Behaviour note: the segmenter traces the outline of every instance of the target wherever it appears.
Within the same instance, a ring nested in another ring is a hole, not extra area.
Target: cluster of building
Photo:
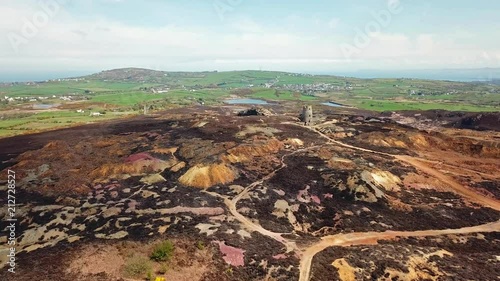
[[[454,90],[446,92],[436,91],[432,92],[432,91],[419,90],[415,90],[411,89],[413,90],[408,90],[409,95],[412,96],[423,96],[430,95],[428,96],[439,95],[445,95],[449,96],[450,95],[459,94],[460,92],[456,90]]]
[[[63,79],[58,79],[46,80],[46,82],[68,82],[70,81],[75,82],[82,81],[86,81],[86,78],[61,78]]]
[[[271,80],[263,85],[266,88],[273,88],[279,81],[279,76],[278,78]]]
[[[51,97],[14,97],[4,96],[4,97],[0,99],[0,101],[5,102],[5,101],[10,103],[11,102],[33,102],[45,100],[49,99]]]
[[[50,99],[58,99],[63,101],[67,101],[84,100],[89,98],[76,94],[73,95],[69,95],[59,96],[54,95],[50,96],[26,97],[19,97],[4,96],[0,98],[0,102],[5,102],[9,103],[16,102],[38,102]]]
[[[352,90],[352,86],[348,85],[343,87],[334,84],[322,83],[318,83],[314,84],[286,84],[282,86],[279,87],[280,89],[293,91],[296,92],[300,92],[307,95],[307,94],[312,95],[317,92],[328,92],[333,91]]]
[[[149,90],[153,93],[156,94],[168,93],[170,91],[170,87],[162,86],[158,87],[154,87]]]
[[[68,95],[70,96],[60,96],[59,99],[65,101],[70,101],[74,100],[81,99],[81,97],[79,97]]]

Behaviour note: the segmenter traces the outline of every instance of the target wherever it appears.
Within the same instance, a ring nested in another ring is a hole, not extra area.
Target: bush
[[[168,265],[164,263],[162,264],[161,265],[157,272],[160,274],[162,274],[162,275],[167,273],[168,271]]]
[[[174,250],[174,246],[172,242],[168,240],[165,241],[155,246],[151,255],[150,256],[151,259],[158,262],[167,261],[171,258],[172,255]]]
[[[147,258],[135,256],[136,257],[133,257],[125,264],[124,269],[125,274],[129,277],[140,277],[144,278],[144,276],[148,273],[152,271],[152,267],[150,262]]]
[[[197,249],[200,250],[204,250],[205,248],[205,246],[203,242],[202,241],[198,241],[196,245]]]

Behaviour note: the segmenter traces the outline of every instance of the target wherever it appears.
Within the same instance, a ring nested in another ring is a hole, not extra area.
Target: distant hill
[[[315,82],[314,77],[318,78],[323,76],[314,76],[307,74],[301,74],[271,71],[259,71],[253,70],[220,72],[216,71],[206,72],[174,72],[160,71],[138,68],[124,68],[104,71],[91,75],[77,78],[83,78],[89,80],[93,80],[117,82],[145,83],[158,84],[167,84],[173,86],[208,86],[231,87],[245,87],[249,85],[260,85],[281,83],[298,84],[309,84]],[[337,78],[334,76],[324,76],[331,80]]]
[[[119,81],[138,82],[154,82],[158,83],[165,82],[165,80],[171,80],[168,78],[204,78],[208,72],[170,72],[139,68],[124,68],[120,69],[108,70],[93,74],[85,77],[85,78],[95,80]]]
[[[219,72],[215,71],[193,72],[175,72],[161,71],[139,68],[123,68],[103,71],[83,78],[94,80],[101,80],[121,82],[136,82],[167,83],[184,82],[187,80],[193,81],[203,79],[203,82],[211,81],[216,84],[226,82],[228,80],[242,82],[246,80],[250,83],[255,79],[262,83],[267,79],[273,79],[279,77],[322,77],[337,78],[346,77],[362,79],[393,79],[404,78],[422,80],[454,81],[459,82],[486,82],[499,84],[500,76],[500,68],[462,69],[420,70],[405,70],[397,71],[375,70],[362,70],[354,72],[338,72],[327,75],[314,75],[272,71],[254,71],[256,70]]]

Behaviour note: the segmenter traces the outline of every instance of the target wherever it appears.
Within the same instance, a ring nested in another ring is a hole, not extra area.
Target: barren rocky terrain
[[[378,114],[352,109],[318,108],[314,127],[304,127],[297,117],[299,110],[295,105],[268,105],[265,116],[237,116],[244,108],[237,106],[182,108],[154,115],[0,140],[1,169],[15,170],[18,182],[17,195],[18,280],[135,280],[124,275],[123,268],[132,253],[147,253],[155,242],[169,239],[177,246],[168,271],[154,274],[173,280],[498,280],[500,276],[500,135],[496,115],[480,116],[452,116],[415,113]],[[2,247],[0,258],[3,267],[8,250]],[[3,170],[0,179],[4,187],[8,174]],[[13,277],[3,270],[0,276],[2,280]],[[0,192],[2,200],[7,197],[6,186]],[[7,218],[7,209],[1,208],[0,217]],[[7,239],[3,231],[0,240],[4,246]]]

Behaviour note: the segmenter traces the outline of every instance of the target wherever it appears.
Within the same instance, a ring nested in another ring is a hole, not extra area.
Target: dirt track
[[[424,163],[425,159],[421,159],[405,155],[395,155],[349,145],[333,139],[313,128],[300,125],[300,126],[314,131],[324,138],[329,140],[331,142],[344,147],[360,151],[378,154],[383,156],[392,157],[400,161],[408,164],[422,171],[439,179],[448,185],[454,192],[471,201],[486,207],[489,207],[495,210],[500,210],[500,201],[485,196],[465,187],[453,179],[430,167]]]
[[[500,221],[476,226],[457,229],[415,231],[408,232],[398,231],[373,232],[342,234],[323,237],[320,242],[313,245],[304,250],[297,249],[296,242],[282,237],[282,234],[271,232],[254,223],[239,213],[236,207],[238,201],[250,191],[254,187],[273,177],[277,171],[287,166],[284,162],[285,157],[309,149],[303,149],[282,157],[282,166],[262,179],[250,185],[242,192],[232,200],[225,198],[225,203],[232,214],[239,221],[248,228],[271,238],[285,245],[288,251],[296,250],[301,257],[300,264],[300,281],[309,281],[312,260],[316,254],[329,247],[336,246],[347,247],[355,245],[371,245],[375,244],[380,240],[387,240],[394,239],[398,237],[419,237],[436,236],[452,234],[464,234],[482,232],[491,232],[500,231]],[[484,196],[464,187],[449,177],[431,168],[414,157],[388,154],[346,144],[330,138],[321,132],[313,130],[332,143],[348,148],[392,157],[398,160],[409,164],[420,170],[437,178],[448,184],[455,192],[472,201],[496,210],[500,210],[500,202]]]
[[[297,246],[295,241],[283,238],[282,235],[285,233],[277,233],[267,230],[261,226],[253,222],[238,212],[237,207],[238,202],[250,191],[257,186],[270,179],[279,171],[283,169],[287,166],[285,162],[285,158],[293,155],[313,149],[319,146],[314,146],[306,148],[297,150],[289,154],[287,154],[281,157],[281,167],[275,170],[261,179],[247,186],[244,190],[231,200],[228,198],[215,193],[207,192],[213,196],[219,197],[223,199],[225,204],[233,216],[243,225],[250,230],[258,232],[265,236],[269,237],[283,244],[287,248],[287,252],[300,251]]]
[[[399,155],[394,157],[399,160],[409,164],[422,171],[439,179],[444,182],[454,190],[457,193],[471,201],[487,207],[491,208],[495,210],[500,210],[500,202],[492,198],[487,197],[475,192],[472,190],[463,186],[450,177],[445,175],[438,171],[430,167],[421,161],[414,157],[404,156]]]
[[[312,260],[316,254],[326,249],[326,248],[335,246],[342,247],[346,247],[358,245],[370,245],[377,244],[377,241],[382,240],[390,240],[399,237],[423,237],[456,234],[464,234],[486,232],[495,232],[500,231],[500,221],[490,223],[473,227],[469,227],[458,229],[433,230],[406,232],[396,231],[376,232],[356,233],[342,234],[331,236],[323,237],[321,241],[313,245],[305,250],[302,256],[300,266],[300,276],[299,281],[310,281],[310,272]]]
[[[376,244],[378,240],[384,240],[393,239],[397,237],[420,237],[435,236],[451,234],[462,234],[482,232],[491,232],[500,231],[500,221],[498,221],[473,227],[469,227],[457,229],[432,230],[405,232],[397,231],[374,232],[343,234],[323,237],[320,242],[304,250],[299,252],[301,257],[300,266],[300,281],[309,281],[311,264],[312,260],[317,253],[331,246],[341,246],[346,247],[356,245],[367,245]],[[318,131],[313,128],[300,125],[300,126],[314,131],[330,142],[344,147],[365,152],[373,153],[394,158],[400,161],[407,163],[424,172],[435,177],[449,185],[453,191],[466,198],[481,205],[500,211],[500,202],[494,199],[484,196],[464,187],[451,178],[431,168],[414,157],[399,155],[394,155],[371,150],[350,145],[337,141]],[[237,202],[244,194],[248,192],[248,188],[234,199],[230,207],[232,213],[242,222],[246,225],[248,220],[238,213],[235,206]],[[270,233],[273,239],[283,239],[282,243],[290,245],[295,243],[290,241],[286,242],[281,236],[277,237],[275,233]],[[259,182],[260,183],[273,176],[275,172]],[[265,235],[267,231],[257,230]]]

